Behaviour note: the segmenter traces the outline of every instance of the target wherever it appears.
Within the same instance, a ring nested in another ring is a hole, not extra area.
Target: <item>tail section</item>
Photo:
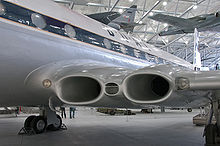
[[[194,48],[193,53],[194,51],[193,58],[193,65],[195,70],[200,70],[201,66],[201,57],[199,51],[198,47],[199,49],[199,31],[198,33],[197,28],[195,28],[194,31]]]
[[[126,10],[121,14],[122,15],[113,20],[113,22],[122,23],[134,23],[135,16],[137,9],[137,5],[134,5],[132,6]]]
[[[140,25],[134,22],[134,21],[137,9],[137,5],[134,5],[132,6],[125,11],[118,17],[110,22],[108,25],[115,28],[115,25],[119,25],[120,27],[120,29],[122,29],[126,32],[133,32],[134,27],[137,25]]]

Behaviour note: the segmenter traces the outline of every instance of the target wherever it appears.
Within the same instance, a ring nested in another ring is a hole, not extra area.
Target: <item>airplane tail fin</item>
[[[132,6],[124,11],[121,15],[122,16],[120,16],[113,20],[114,22],[121,23],[134,23],[135,16],[137,9],[137,5],[132,5]]]
[[[200,70],[201,66],[201,57],[199,51],[198,47],[199,49],[199,31],[198,33],[197,28],[195,28],[194,31],[194,49],[193,54],[194,52],[193,57],[193,65],[195,70]]]

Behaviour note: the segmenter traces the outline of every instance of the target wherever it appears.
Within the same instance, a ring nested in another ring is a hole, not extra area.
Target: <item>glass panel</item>
[[[64,26],[64,27],[66,34],[71,38],[75,38],[76,37],[76,33],[75,29],[71,26],[67,24]]]
[[[112,45],[111,47],[111,44],[109,40],[105,38],[103,41],[104,44],[107,49],[111,49]]]
[[[0,15],[4,15],[5,13],[5,8],[1,2],[0,4]]]
[[[33,13],[31,16],[32,23],[37,27],[42,29],[46,27],[47,25],[45,19],[44,20],[43,16],[39,15],[41,14]]]

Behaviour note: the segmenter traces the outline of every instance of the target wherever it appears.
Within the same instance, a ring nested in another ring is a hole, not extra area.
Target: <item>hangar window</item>
[[[34,12],[31,16],[32,23],[37,27],[41,29],[45,28],[47,25],[45,20],[42,15],[35,13]]]
[[[71,26],[67,24],[64,26],[64,27],[66,34],[71,38],[75,38],[76,37],[76,33],[75,29]]]
[[[0,15],[4,15],[5,13],[5,8],[1,2],[0,4]]]

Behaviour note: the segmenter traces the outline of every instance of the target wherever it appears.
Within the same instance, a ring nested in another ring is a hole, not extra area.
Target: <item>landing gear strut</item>
[[[44,108],[40,108],[40,115],[38,116],[33,116],[35,115],[30,116],[25,120],[24,125],[24,129],[30,129],[36,133],[36,134],[43,133],[46,129],[50,130],[55,131],[60,129],[62,124],[62,120],[60,116],[56,114],[56,112],[51,110],[49,107],[42,107]]]
[[[219,146],[220,144],[220,91],[216,91],[215,97],[214,97],[212,101],[212,105],[210,110],[208,123],[205,128],[204,133],[206,144],[206,146]],[[212,120],[214,114],[216,120],[216,124],[212,124]]]

